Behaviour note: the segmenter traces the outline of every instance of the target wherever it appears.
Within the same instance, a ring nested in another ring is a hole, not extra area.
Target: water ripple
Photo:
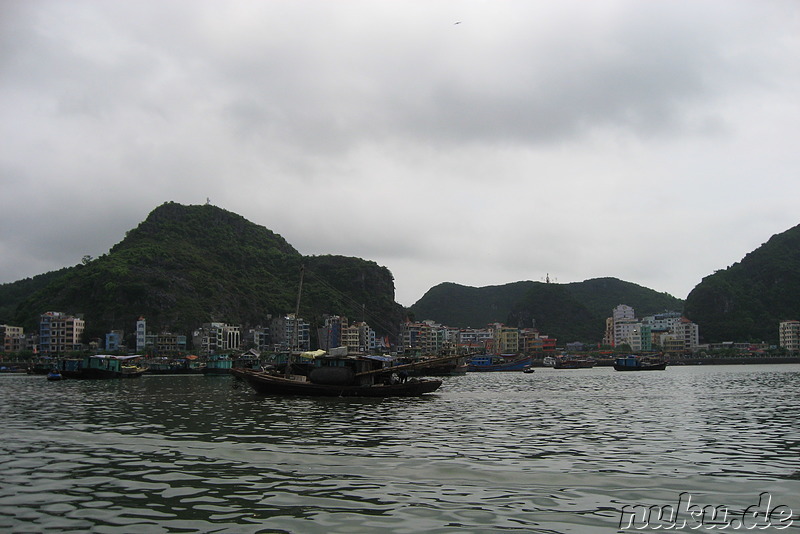
[[[376,532],[607,532],[616,526],[622,506],[639,503],[673,503],[681,491],[694,491],[712,503],[748,507],[763,490],[800,512],[800,432],[797,428],[800,366],[744,367],[674,368],[662,373],[616,373],[607,368],[567,371],[543,369],[529,375],[518,373],[477,374],[448,378],[437,395],[416,399],[320,399],[259,397],[225,377],[144,377],[138,380],[46,382],[43,377],[0,377],[0,414],[4,423],[4,438],[0,443],[0,529],[9,532]]]

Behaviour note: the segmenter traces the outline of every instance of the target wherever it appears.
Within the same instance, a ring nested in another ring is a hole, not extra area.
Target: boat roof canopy
[[[143,356],[141,355],[129,355],[125,356],[111,355],[92,355],[91,358],[106,359],[129,360],[129,359],[140,358]]]
[[[299,356],[303,358],[310,359],[312,359],[326,355],[326,351],[319,349],[318,350],[312,351],[302,352]]]

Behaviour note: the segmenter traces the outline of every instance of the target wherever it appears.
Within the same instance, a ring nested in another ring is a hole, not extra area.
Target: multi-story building
[[[641,323],[648,325],[654,330],[662,330],[667,331],[680,322],[682,315],[680,312],[666,312],[664,313],[643,317]]]
[[[123,345],[123,341],[124,333],[118,330],[114,330],[105,334],[105,342],[104,346],[106,351],[111,352],[115,352],[120,350]]]
[[[136,323],[136,353],[142,353],[146,350],[147,342],[147,338],[146,321],[144,317],[140,316]]]
[[[459,350],[470,353],[481,352],[492,352],[494,347],[494,334],[492,329],[477,329],[467,328],[459,331],[458,336],[458,342]]]
[[[681,336],[670,333],[661,335],[660,344],[663,351],[672,354],[679,354],[685,352],[685,343]]]
[[[271,350],[273,345],[271,332],[270,328],[259,325],[251,329],[247,334],[246,339],[247,343],[251,344],[258,352],[265,352]]]
[[[698,325],[685,318],[681,317],[678,322],[673,325],[670,329],[670,334],[681,340],[683,343],[683,351],[687,353],[694,352],[699,344],[699,329]]]
[[[296,314],[289,314],[284,316],[271,319],[270,328],[273,345],[276,350],[287,351],[306,351],[310,350],[310,325],[301,318],[294,315]]]
[[[635,312],[633,308],[627,305],[621,304],[612,309],[611,325],[607,322],[607,333],[605,337],[611,337],[607,339],[603,341],[610,341],[609,345],[614,346],[624,343],[629,343],[631,336],[637,336],[641,329],[641,325],[635,317]],[[610,326],[610,336],[608,332]]]
[[[789,351],[795,352],[800,351],[800,321],[796,320],[787,320],[779,323],[779,346]]]
[[[156,335],[155,346],[156,353],[161,356],[170,355],[176,355],[186,351],[187,347],[187,336],[167,332],[163,332]]]
[[[27,346],[23,327],[7,325],[0,325],[0,339],[3,343],[0,343],[0,351],[7,353],[17,353],[25,349]]]
[[[39,350],[42,355],[52,356],[57,355],[65,355],[69,352],[82,350],[82,338],[85,327],[85,321],[81,318],[60,312],[45,312],[40,316],[39,333]]]
[[[346,345],[343,341],[343,329],[348,328],[348,321],[346,317],[335,315],[326,315],[324,318],[324,323],[322,327],[318,328],[318,345],[320,349],[328,351],[334,348]]]
[[[199,348],[199,352],[204,355],[210,355],[233,350],[240,349],[241,339],[240,325],[230,325],[223,323],[213,322],[211,323],[204,323],[201,328],[195,331],[193,335],[193,343],[195,348]]]
[[[503,325],[499,323],[493,324],[495,347],[496,354],[516,354],[520,352],[520,331],[516,328]]]
[[[405,352],[413,352],[421,354],[436,354],[438,350],[436,328],[436,324],[430,321],[423,322],[408,322],[403,325],[401,332],[402,345]]]

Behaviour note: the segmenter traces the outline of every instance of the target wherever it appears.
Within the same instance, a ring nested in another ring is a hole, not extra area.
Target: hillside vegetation
[[[314,324],[326,313],[345,315],[355,321],[369,313],[379,333],[389,333],[382,326],[397,328],[402,318],[403,308],[394,302],[394,280],[388,269],[362,259],[337,256],[304,257],[280,236],[237,215],[211,205],[191,206],[167,203],[156,209],[107,254],[49,277],[32,293],[19,298],[13,314],[13,322],[33,329],[40,313],[50,310],[85,314],[90,335],[100,336],[111,329],[131,330],[138,316],[143,315],[154,329],[185,333],[205,322],[212,321],[249,325],[267,324],[268,315],[281,315],[295,311],[301,266],[305,266],[306,275],[300,309],[301,316]]]
[[[763,245],[726,269],[718,271],[704,278],[687,297],[685,308],[686,316],[699,324],[702,339],[716,341],[766,341],[774,344],[778,342],[778,327],[781,320],[800,319],[800,225],[784,232],[773,236]]]

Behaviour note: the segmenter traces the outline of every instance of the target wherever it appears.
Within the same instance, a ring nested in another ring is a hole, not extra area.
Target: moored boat
[[[497,355],[476,355],[471,358],[468,363],[468,371],[473,372],[512,371],[521,371],[532,365],[532,357],[526,357],[507,356]]]
[[[258,393],[264,395],[292,395],[315,396],[352,397],[380,397],[403,396],[418,396],[436,391],[442,384],[442,380],[411,379],[405,382],[401,382],[385,384],[381,383],[336,385],[332,384],[321,384],[295,377],[287,378],[252,369],[235,368],[230,372],[235,376],[241,378],[246,382]]]
[[[149,359],[146,363],[147,368],[147,374],[201,374],[205,366],[197,361],[197,356],[190,355],[184,358],[176,358],[172,359],[162,358]]]
[[[572,369],[591,368],[595,366],[596,362],[593,359],[564,356],[555,358],[554,369]]]
[[[57,381],[62,379],[63,378],[60,372],[56,369],[53,369],[47,373],[47,380],[50,381]]]
[[[355,397],[373,397],[418,396],[436,391],[442,384],[442,380],[407,378],[407,371],[418,364],[388,365],[389,361],[386,357],[374,356],[326,356],[323,350],[298,354],[301,364],[288,362],[284,373],[243,368],[235,368],[230,371],[234,376],[245,381],[258,393],[264,395],[289,395]]]
[[[615,359],[614,364],[614,369],[618,371],[644,371],[665,370],[667,366],[667,362],[661,358],[642,357],[635,355],[628,355],[628,356]]]
[[[81,360],[62,360],[60,372],[64,378],[91,379],[134,378],[140,377],[148,368],[137,365],[141,355],[118,356],[114,355],[90,355]]]
[[[205,363],[205,367],[203,367],[202,372],[207,375],[225,375],[230,373],[233,366],[233,361],[229,355],[212,355]]]

